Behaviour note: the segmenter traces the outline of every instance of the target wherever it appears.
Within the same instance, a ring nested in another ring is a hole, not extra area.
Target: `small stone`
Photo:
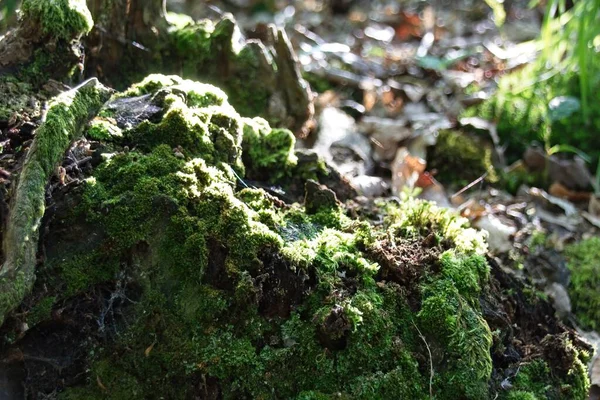
[[[339,203],[335,193],[330,189],[313,180],[308,180],[305,185],[305,208],[307,214],[314,214],[324,208],[332,209],[338,207]]]

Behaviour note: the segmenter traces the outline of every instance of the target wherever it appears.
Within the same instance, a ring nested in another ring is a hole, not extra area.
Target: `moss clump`
[[[52,37],[68,41],[79,38],[90,31],[94,24],[90,13],[84,0],[24,0],[21,6],[22,18],[36,21],[41,27],[43,33]]]
[[[403,196],[403,200],[399,207],[387,204],[382,205],[388,211],[387,222],[392,232],[396,235],[404,237],[433,237],[436,243],[441,243],[445,240],[451,243],[453,247],[461,253],[466,254],[472,253],[481,255],[486,253],[488,247],[486,242],[487,232],[481,232],[469,227],[469,221],[446,208],[438,207],[435,203],[419,201],[410,197]]]
[[[246,45],[241,47],[239,43],[240,33],[232,16],[227,14],[216,24],[209,20],[204,20],[194,23],[185,20],[177,19],[175,24],[169,32],[169,38],[168,49],[173,53],[169,59],[177,60],[178,64],[176,70],[181,70],[184,76],[193,77],[201,77],[209,81],[220,84],[224,87],[237,111],[244,116],[266,115],[270,93],[270,89],[264,79],[274,79],[268,76],[260,76],[261,68],[265,68],[266,58],[261,59],[261,54],[265,49],[261,46]],[[219,62],[215,64],[215,55],[219,55]]]
[[[103,140],[108,141],[121,138],[123,137],[121,129],[112,121],[100,118],[96,118],[91,122],[89,127],[87,131],[87,136],[95,140]]]
[[[175,94],[185,95],[186,104],[190,107],[197,107],[220,106],[227,103],[227,95],[220,89],[214,86],[186,79],[183,79],[175,75],[152,74],[147,76],[144,80],[131,86],[128,90],[118,95],[118,97],[134,97],[156,92],[160,89],[167,87]]]
[[[81,38],[91,30],[94,23],[84,0],[24,0],[21,5],[21,14],[18,25],[0,44],[0,56],[3,60],[3,69],[10,71],[21,81],[32,85],[36,89],[43,89],[44,84],[51,78],[63,82],[71,84],[81,81],[83,66],[83,47],[80,42]]]
[[[441,258],[441,276],[435,276],[423,285],[423,295],[421,309],[417,315],[426,333],[437,337],[446,350],[449,364],[445,373],[438,376],[439,385],[446,398],[458,398],[463,396],[474,399],[485,398],[488,394],[488,383],[492,370],[490,350],[492,343],[492,334],[479,309],[478,295],[481,291],[481,285],[487,281],[490,269],[482,256],[465,257],[446,251]]]
[[[52,283],[62,289],[61,296],[67,298],[84,291],[88,288],[99,282],[107,282],[116,279],[120,268],[119,258],[113,256],[111,257],[98,251],[87,254],[74,254],[72,257],[64,259],[56,265],[50,265],[50,268],[57,270],[56,279]]]
[[[545,359],[538,359],[523,363],[518,367],[516,375],[511,381],[512,387],[502,398],[509,400],[524,400],[535,399],[563,400],[572,399],[583,400],[587,399],[590,385],[586,364],[589,360],[589,354],[576,349],[568,338],[563,335],[559,339],[559,353],[562,357],[559,367],[553,370]],[[542,342],[543,346],[557,339],[552,339],[548,336]],[[557,356],[553,352],[550,356]]]
[[[567,247],[566,252],[568,263],[568,267],[571,273],[571,277],[569,287],[569,293],[573,307],[573,311],[583,328],[594,330],[600,328],[600,293],[597,291],[600,286],[600,265],[597,263],[600,258],[600,238],[591,238]]]
[[[487,146],[468,136],[458,131],[444,130],[439,132],[436,145],[432,149],[432,153],[428,156],[429,162],[427,167],[431,170],[437,170],[438,174],[435,176],[443,183],[464,186],[487,173],[486,180],[490,182],[494,182],[498,179],[494,168],[492,164],[492,150],[490,146]]]
[[[263,179],[268,176],[275,181],[279,181],[283,178],[289,176],[297,163],[297,158],[294,153],[295,138],[289,130],[283,129],[271,129],[267,121],[258,117],[253,119],[247,118],[243,118],[244,124],[243,133],[244,137],[243,144],[243,156],[244,164],[252,166],[252,170],[247,171],[248,175],[257,179]]]

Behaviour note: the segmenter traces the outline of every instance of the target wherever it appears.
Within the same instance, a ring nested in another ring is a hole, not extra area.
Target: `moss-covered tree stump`
[[[401,203],[382,201],[383,226],[348,217],[333,191],[314,182],[307,183],[304,204],[290,203],[246,182],[245,173],[290,191],[294,174],[310,178],[299,169],[291,131],[271,129],[265,120],[242,118],[229,103],[223,90],[174,76],[152,75],[108,101],[85,131],[96,166],[80,183],[54,193],[55,205],[45,216],[41,242],[45,259],[38,269],[34,290],[2,327],[4,366],[23,378],[28,393],[55,393],[62,399],[298,398],[435,399],[585,399],[588,385],[586,368],[587,346],[552,317],[552,309],[486,258],[485,234],[469,228],[465,220],[428,202],[405,199]]]
[[[216,24],[173,16],[167,21],[161,1],[91,1],[98,22],[90,41],[92,72],[108,79],[135,75],[129,69],[121,76],[112,69],[119,60],[142,66],[149,59],[113,43],[94,48],[94,40],[112,39],[127,46],[157,36],[156,45],[149,54],[157,69],[204,77],[226,89],[174,76],[152,75],[116,94],[93,79],[50,100],[44,118],[31,120],[33,140],[20,155],[9,190],[0,192],[3,220],[0,277],[0,398],[121,399],[586,399],[589,383],[585,366],[590,348],[554,317],[552,307],[486,257],[486,237],[450,211],[415,199],[382,200],[376,205],[384,223],[350,217],[342,201],[353,196],[351,188],[314,153],[294,151],[295,137],[289,130],[274,128],[257,113],[278,124],[301,130],[311,113],[310,94],[300,78],[285,35],[272,29],[265,33],[268,46],[256,41],[237,43],[237,28],[229,15]],[[0,42],[0,89],[0,128],[17,126],[40,110],[29,106],[31,96],[38,99],[50,80],[73,82],[81,54],[81,37],[91,29],[90,13],[80,0],[24,0],[21,24]],[[127,22],[121,26],[115,16],[124,13]]]

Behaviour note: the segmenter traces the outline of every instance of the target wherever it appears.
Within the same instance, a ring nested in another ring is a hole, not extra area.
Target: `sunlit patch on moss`
[[[248,172],[251,176],[260,177],[269,176],[275,181],[281,180],[281,178],[290,176],[292,169],[297,163],[297,158],[294,153],[295,138],[290,131],[283,129],[271,129],[265,120],[257,117],[253,119],[247,118],[243,119],[244,126],[243,131],[244,138],[243,143],[243,152],[244,163],[253,167]]]
[[[38,21],[44,33],[56,38],[69,41],[89,32],[94,24],[91,15],[84,0],[54,0],[50,1],[40,0],[24,0],[21,6],[21,10],[23,14],[22,18]]]
[[[438,241],[449,240],[456,248],[460,252],[466,253],[485,254],[487,250],[487,231],[478,231],[470,227],[467,219],[460,216],[452,210],[440,207],[434,203],[418,200],[407,196],[398,207],[390,207],[387,218],[391,230],[395,233],[404,236],[426,236],[430,234],[436,235]]]
[[[96,118],[91,122],[89,127],[87,131],[87,134],[91,139],[108,141],[116,139],[122,138],[122,130],[114,123],[110,121],[100,118]]]

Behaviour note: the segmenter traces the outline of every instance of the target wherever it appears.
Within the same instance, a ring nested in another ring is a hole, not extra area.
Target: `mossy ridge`
[[[165,33],[165,40],[155,48],[151,57],[144,60],[136,59],[128,53],[123,60],[124,65],[113,77],[107,76],[111,80],[118,80],[113,84],[119,89],[124,89],[134,81],[143,78],[142,74],[159,70],[178,74],[187,78],[200,79],[204,82],[217,85],[223,88],[229,96],[230,102],[241,115],[248,117],[260,116],[267,117],[271,92],[269,88],[276,86],[274,82],[263,82],[264,78],[273,80],[273,76],[261,77],[259,70],[266,67],[271,61],[267,51],[263,44],[252,43],[240,46],[241,34],[231,14],[225,14],[221,20],[216,23],[208,19],[194,21],[189,17],[168,13],[167,20],[171,25]],[[271,124],[278,122],[271,118]],[[148,65],[155,66],[149,70]]]
[[[241,36],[233,18],[230,14],[225,14],[221,20],[215,23],[209,20],[202,20],[197,22],[185,21],[179,21],[171,17],[171,21],[178,22],[169,30],[169,41],[165,47],[168,52],[172,53],[165,59],[170,60],[177,60],[179,67],[174,69],[189,77],[199,77],[212,83],[223,85],[237,111],[244,116],[266,116],[270,94],[267,84],[258,84],[258,71],[263,61],[259,56],[261,48],[255,49],[253,44],[240,46],[238,42]],[[219,54],[222,58],[218,64],[209,55]]]
[[[600,257],[600,238],[594,237],[566,247],[566,254],[568,262],[568,267],[571,273],[570,283],[568,289],[573,307],[573,311],[582,327],[586,329],[597,330],[600,326],[600,293],[598,293],[598,287],[600,287],[600,268],[597,261]]]
[[[36,264],[37,238],[38,231],[45,209],[45,186],[67,148],[88,121],[100,108],[111,92],[95,79],[91,79],[79,87],[63,93],[50,102],[45,122],[39,127],[34,141],[27,155],[20,175],[20,179],[14,195],[14,206],[10,211],[4,242],[5,252],[5,260],[0,278],[0,323],[4,321],[5,315],[20,303],[33,284],[35,277],[34,269]]]
[[[77,81],[83,69],[82,61],[83,57],[80,47],[77,42],[92,29],[94,23],[84,0],[24,0],[21,6],[21,14],[18,27],[9,33],[0,45],[0,52],[6,59],[5,64],[16,70],[16,75],[20,81],[29,83],[39,88],[51,78],[61,81],[70,82]]]

